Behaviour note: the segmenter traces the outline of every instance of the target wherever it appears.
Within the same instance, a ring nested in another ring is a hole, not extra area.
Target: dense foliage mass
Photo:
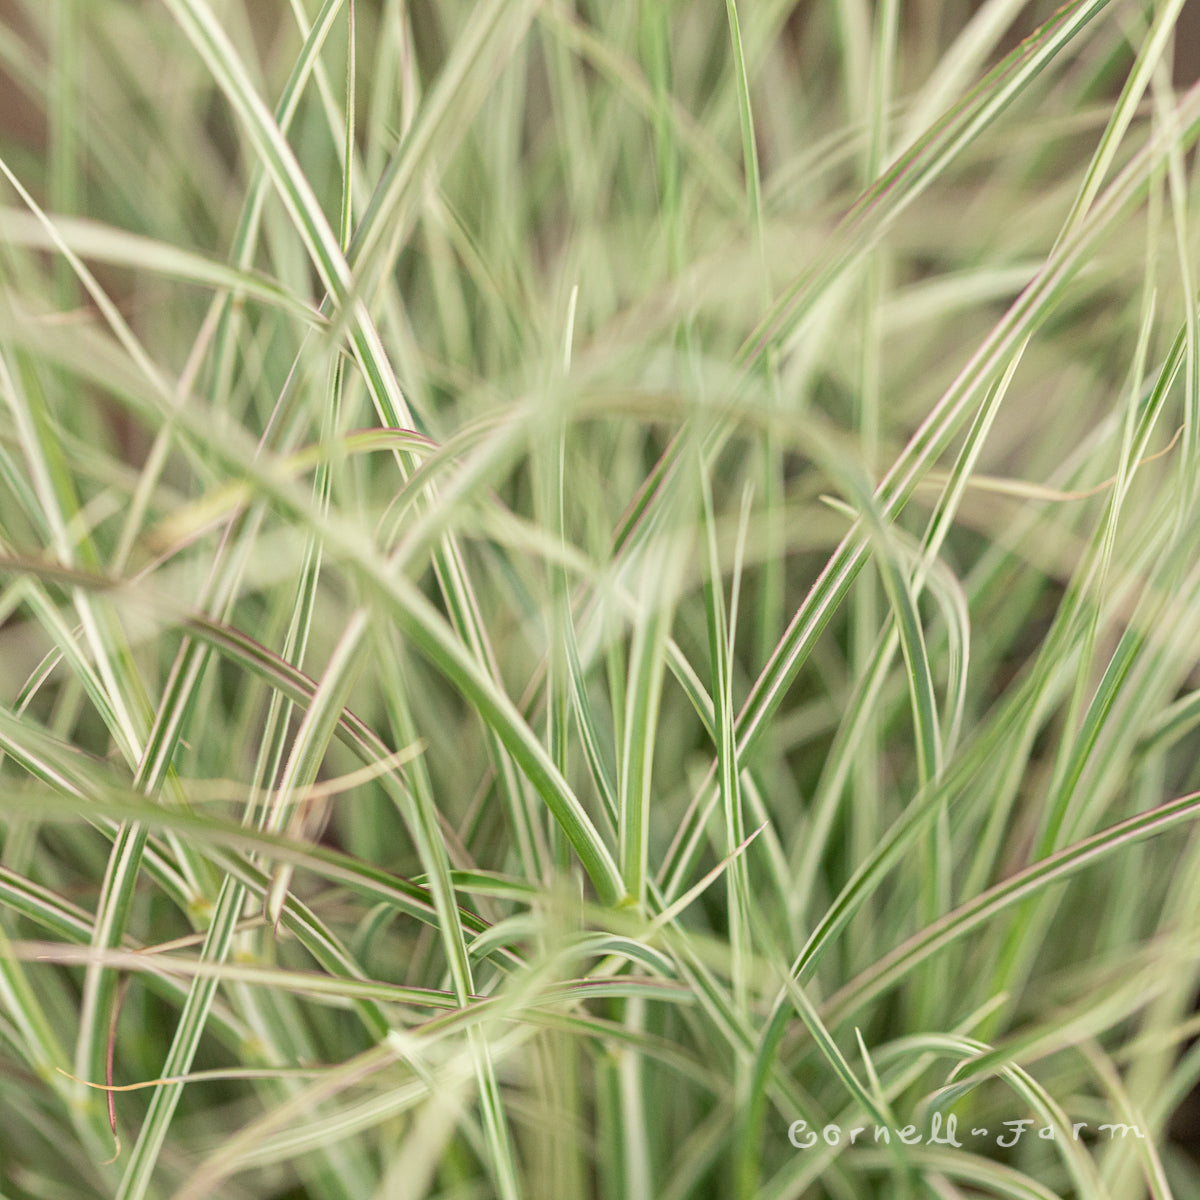
[[[1196,1079],[1200,778],[1200,406],[1196,51],[1183,1],[1075,0],[1059,10],[1018,0],[726,0],[9,0],[0,12],[0,1186],[4,1200],[486,1198],[1200,1197],[1186,1101]]]

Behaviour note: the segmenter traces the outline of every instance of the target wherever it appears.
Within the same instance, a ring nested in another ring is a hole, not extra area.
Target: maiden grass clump
[[[1200,1195],[1185,1102],[1200,1074],[1196,1035],[1200,683],[1200,397],[1195,165],[1200,93],[1181,0],[1159,3],[815,4],[164,0],[147,5],[12,2],[0,27],[0,400],[0,1190],[6,1198],[391,1197],[1184,1197]]]

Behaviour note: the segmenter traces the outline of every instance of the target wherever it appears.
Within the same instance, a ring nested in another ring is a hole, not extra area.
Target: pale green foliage
[[[0,68],[10,93],[0,147],[0,1196],[17,1198],[716,1197],[1200,1196],[1200,1173],[1168,1128],[1200,1073],[1196,1025],[1200,689],[1200,385],[1196,299],[1196,58],[1174,33],[1182,2],[983,3],[406,0],[15,0],[0,10]],[[954,1115],[961,1146],[872,1134]],[[1006,1121],[1031,1130],[1005,1149]]]

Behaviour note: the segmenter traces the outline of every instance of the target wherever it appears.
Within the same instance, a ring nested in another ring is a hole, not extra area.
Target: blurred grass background
[[[1195,1126],[1200,680],[1200,452],[1194,139],[1200,131],[1200,22],[1196,3],[830,2],[263,0],[5,0],[0,33],[0,1195],[32,1197],[1186,1197],[1200,1195]],[[930,1124],[953,1112],[963,1145],[861,1141],[796,1149],[788,1130]],[[1021,1118],[1034,1130],[1008,1149],[996,1137]]]

